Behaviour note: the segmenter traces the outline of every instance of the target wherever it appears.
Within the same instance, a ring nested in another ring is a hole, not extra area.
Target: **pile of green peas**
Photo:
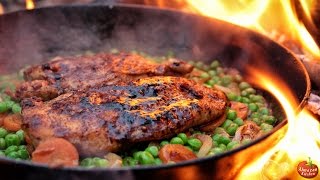
[[[26,160],[30,159],[30,155],[27,149],[26,145],[24,132],[23,130],[19,130],[15,132],[11,132],[0,126],[0,156],[4,156],[10,158],[18,160]],[[7,89],[14,90],[15,86],[11,83],[10,84],[10,80],[15,79],[19,79],[18,75],[16,74],[12,74],[14,75],[2,76],[0,79],[1,86],[0,87],[0,99],[1,97],[0,106],[0,113],[8,113],[21,114],[21,108],[20,104],[14,101],[7,95],[3,92]]]
[[[24,131],[22,130],[20,130],[16,132],[9,132],[4,128],[0,127],[0,156],[5,156],[9,158],[16,159],[16,160],[21,159],[25,160],[30,159],[30,157],[29,153],[25,144],[24,138]]]

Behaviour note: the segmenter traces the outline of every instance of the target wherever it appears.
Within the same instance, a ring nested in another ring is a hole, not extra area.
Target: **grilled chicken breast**
[[[27,98],[22,101],[23,126],[35,147],[42,140],[52,137],[60,137],[65,139],[75,145],[82,156],[99,156],[109,152],[117,152],[130,147],[139,142],[158,140],[171,137],[192,127],[215,121],[224,114],[227,106],[227,99],[224,93],[205,87],[185,78],[177,77],[163,77],[158,76],[144,78],[122,85],[108,85],[92,87],[84,91],[70,91],[54,99],[47,101],[43,101],[38,98]]]
[[[170,59],[164,63],[160,64],[154,62],[135,54],[128,54],[124,53],[116,54],[104,54],[106,53],[92,56],[57,58],[54,60],[43,64],[30,67],[24,71],[24,77],[26,81],[18,87],[13,97],[18,100],[29,97],[37,96],[45,100],[49,100],[56,97],[61,94],[74,90],[84,90],[90,87],[97,86],[98,84],[109,85],[123,84],[140,78],[147,77],[164,75],[167,76],[182,76],[192,71],[193,67],[185,62],[177,59]]]

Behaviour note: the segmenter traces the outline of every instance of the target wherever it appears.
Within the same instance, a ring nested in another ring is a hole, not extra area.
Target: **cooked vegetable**
[[[60,138],[51,138],[41,142],[40,143],[32,154],[32,160],[33,162],[42,163],[46,164],[50,166],[77,166],[78,164],[79,156],[77,151],[75,147],[70,143],[64,139]]]
[[[201,148],[202,144],[202,143],[199,139],[195,138],[192,138],[188,140],[187,143],[193,150],[197,151]]]
[[[7,146],[9,146],[16,145],[16,146],[20,145],[21,141],[18,135],[14,134],[9,134],[5,136],[5,141]]]
[[[160,149],[159,153],[159,157],[162,161],[164,163],[175,162],[179,162],[187,160],[189,160],[197,158],[197,156],[191,151],[182,145],[180,144],[167,144]]]
[[[11,131],[17,131],[21,129],[22,122],[21,120],[22,116],[19,114],[8,114],[4,119],[3,123],[3,127],[8,130]]]
[[[202,145],[197,154],[198,157],[202,157],[206,156],[212,147],[212,140],[210,136],[202,134],[197,134],[194,136],[202,142]]]
[[[140,154],[139,158],[139,162],[143,165],[147,165],[154,164],[155,162],[155,160],[152,154],[146,151],[144,151]]]

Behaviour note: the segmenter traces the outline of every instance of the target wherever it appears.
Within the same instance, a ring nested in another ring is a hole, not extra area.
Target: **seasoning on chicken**
[[[44,102],[38,98],[27,98],[22,101],[23,126],[35,147],[40,141],[54,137],[63,138],[74,144],[81,156],[100,156],[109,152],[117,152],[126,149],[139,142],[158,140],[171,137],[192,127],[208,123],[216,120],[225,113],[227,106],[227,98],[223,92],[211,89],[198,84],[193,81],[179,77],[166,77],[154,76],[140,79],[125,85],[116,85],[92,87],[85,91],[71,91],[49,101]]]
[[[193,68],[193,66],[183,61],[173,58],[161,64],[157,63],[135,54],[119,53],[121,54],[99,54],[92,56],[73,57],[63,58],[58,58],[52,61],[43,64],[30,67],[24,71],[24,77],[26,81],[18,87],[14,95],[14,99],[21,100],[24,98],[36,96],[41,98],[44,100],[49,100],[54,98],[61,94],[74,90],[84,90],[90,87],[101,85],[113,85],[127,83],[144,77],[159,76],[163,75],[168,76],[182,76],[191,72]]]

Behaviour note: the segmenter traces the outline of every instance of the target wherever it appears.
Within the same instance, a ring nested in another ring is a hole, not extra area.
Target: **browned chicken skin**
[[[107,85],[124,84],[140,78],[163,75],[168,76],[182,76],[192,71],[193,67],[185,62],[177,59],[170,59],[164,63],[160,64],[154,62],[146,59],[139,55],[122,53],[118,54],[105,54],[104,53],[91,56],[59,58],[52,61],[39,65],[33,66],[25,70],[24,75],[26,82],[22,84],[18,87],[14,96],[15,99],[20,100],[24,98],[36,96],[41,98],[44,100],[49,100],[56,97],[61,94],[74,90],[84,90],[90,87],[96,86],[100,84]]]
[[[37,98],[27,98],[22,101],[23,126],[35,146],[42,140],[52,137],[60,137],[65,139],[75,145],[82,156],[99,156],[109,152],[117,152],[127,148],[139,142],[158,140],[170,137],[191,127],[196,126],[214,121],[224,114],[227,106],[227,98],[223,92],[214,90],[197,84],[193,81],[179,77],[164,77],[157,76],[144,78],[122,85],[109,85],[92,87],[85,91],[71,91],[49,101],[44,102]]]

